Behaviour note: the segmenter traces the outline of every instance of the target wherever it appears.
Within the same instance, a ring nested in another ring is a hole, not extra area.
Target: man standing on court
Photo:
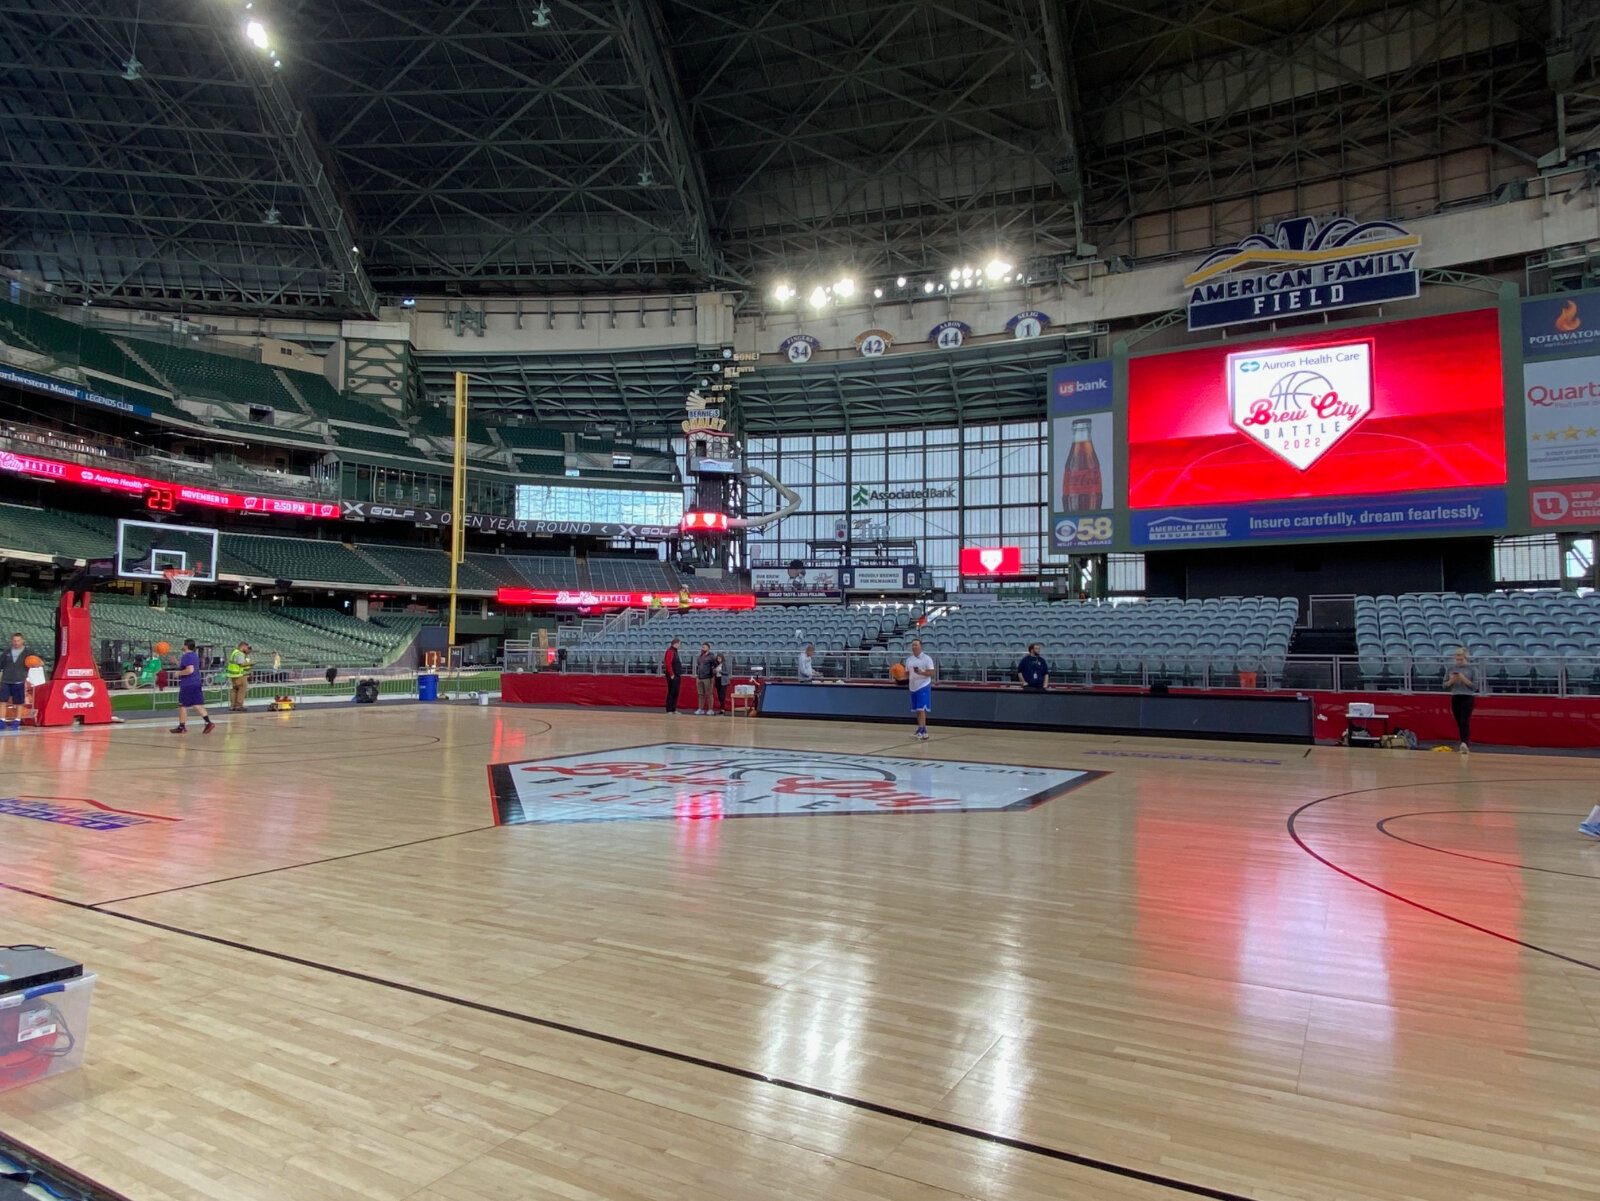
[[[928,736],[926,724],[931,707],[932,684],[936,674],[936,667],[932,658],[925,653],[920,639],[913,639],[910,645],[910,654],[904,663],[910,695],[910,706],[917,719],[916,739],[926,740]]]
[[[714,680],[715,676],[715,659],[709,643],[703,642],[695,664],[695,673],[698,703],[697,715],[715,714]]]
[[[204,692],[200,660],[195,639],[185,639],[183,653],[180,658],[178,673],[179,683],[178,699],[179,703],[179,724],[170,731],[181,735],[187,732],[187,711],[192,708],[204,719],[203,733],[211,733],[215,726],[204,705]]]
[[[24,636],[20,633],[15,633],[11,636],[10,647],[0,659],[0,697],[4,703],[4,722],[7,729],[20,730],[19,708],[26,706],[26,697],[28,670],[27,660],[35,654],[26,646]]]
[[[1040,644],[1034,643],[1028,646],[1027,653],[1018,663],[1015,674],[1027,691],[1042,692],[1048,687],[1049,673],[1049,665],[1042,655],[1042,648]]]
[[[682,639],[673,637],[663,659],[663,673],[666,678],[667,687],[666,700],[666,712],[671,715],[677,712],[679,689],[684,667],[682,655],[679,649]]]
[[[252,664],[250,643],[242,640],[230,654],[225,668],[230,688],[230,711],[244,712],[246,708],[245,703],[249,672]]]

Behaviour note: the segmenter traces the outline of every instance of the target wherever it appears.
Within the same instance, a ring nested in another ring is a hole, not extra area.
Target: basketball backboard
[[[218,530],[211,528],[156,523],[120,518],[117,528],[117,574],[125,579],[163,580],[165,571],[175,569],[191,571],[196,582],[215,582],[218,554]]]

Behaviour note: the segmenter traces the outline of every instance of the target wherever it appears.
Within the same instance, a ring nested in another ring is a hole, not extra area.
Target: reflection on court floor
[[[504,824],[662,819],[807,816],[827,814],[938,813],[1029,809],[1105,773],[1041,767],[809,751],[723,747],[691,744],[662,743],[493,766],[490,770],[497,822]]]

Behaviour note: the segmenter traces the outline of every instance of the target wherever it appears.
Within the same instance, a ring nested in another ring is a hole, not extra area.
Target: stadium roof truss
[[[1096,339],[1052,335],[1036,339],[1002,341],[967,348],[958,354],[928,350],[869,359],[858,356],[758,371],[740,381],[736,401],[743,432],[755,435],[802,428],[824,432],[968,424],[1040,418],[1049,367],[1093,356]],[[450,395],[455,370],[467,372],[474,416],[526,414],[546,425],[567,428],[608,425],[637,437],[672,436],[683,418],[686,387],[696,372],[695,351],[691,349],[529,355],[437,354],[420,357],[427,393],[438,398]]]
[[[0,177],[0,265],[45,279],[69,297],[199,311],[371,313],[380,297],[764,288],[776,279],[849,269],[867,276],[947,266],[997,249],[1042,269],[1093,245],[1100,256],[1181,254],[1218,244],[1294,210],[1405,218],[1488,200],[1545,164],[1600,151],[1600,90],[1595,81],[1596,0],[878,0],[256,0],[249,12],[269,27],[282,69],[244,40],[241,0],[0,0],[0,138],[10,169]]]

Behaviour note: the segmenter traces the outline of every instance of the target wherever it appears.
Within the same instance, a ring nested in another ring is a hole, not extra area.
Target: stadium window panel
[[[888,459],[888,479],[892,484],[919,483],[927,478],[924,468],[923,454],[919,449],[915,451],[890,451]]]
[[[968,539],[980,543],[985,539],[991,539],[999,537],[999,511],[994,509],[968,509],[965,519],[965,526]]]
[[[1008,505],[1025,504],[1037,504],[1040,498],[1040,479],[1037,475],[1006,477],[1001,480],[1001,502]]]
[[[1107,579],[1108,590],[1115,594],[1143,594],[1145,587],[1145,565],[1143,555],[1133,554],[1112,554],[1108,556]]]
[[[964,503],[969,509],[996,506],[999,502],[999,480],[992,477],[985,477],[974,474],[968,476],[962,484],[960,489]]]
[[[1561,561],[1559,543],[1554,534],[1498,539],[1494,548],[1495,579],[1497,583],[1514,584],[1556,581],[1561,578]]]
[[[814,490],[816,512],[830,514],[842,514],[845,508],[846,490],[842,483],[837,485],[818,485]]]
[[[929,480],[950,481],[960,479],[959,462],[959,453],[955,448],[937,450],[929,449],[926,453],[926,469]]]
[[[814,476],[817,484],[832,483],[843,485],[847,478],[847,461],[844,455],[829,454],[819,456],[815,459]]]

